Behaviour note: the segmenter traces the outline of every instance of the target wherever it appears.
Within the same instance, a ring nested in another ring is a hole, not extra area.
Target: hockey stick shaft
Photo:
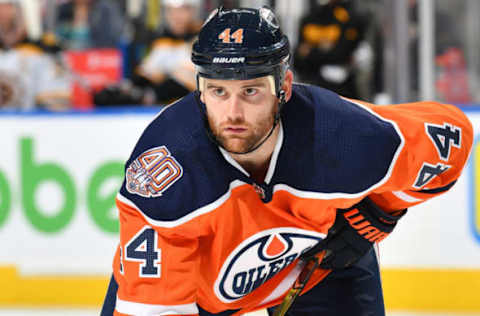
[[[317,257],[314,256],[309,258],[291,289],[287,293],[281,304],[275,309],[273,316],[285,316],[288,310],[291,306],[295,300],[302,291],[309,280],[313,273],[319,265],[319,261]]]

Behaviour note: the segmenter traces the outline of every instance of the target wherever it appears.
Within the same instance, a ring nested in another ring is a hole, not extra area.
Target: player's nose
[[[244,109],[242,103],[241,98],[235,95],[233,95],[228,99],[227,112],[228,117],[231,121],[235,121],[242,120],[244,116]]]

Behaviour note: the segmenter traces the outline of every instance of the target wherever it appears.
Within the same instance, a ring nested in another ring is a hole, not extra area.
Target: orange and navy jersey
[[[124,182],[117,197],[120,223],[120,241],[113,264],[114,276],[118,284],[115,315],[159,314],[164,315],[197,315],[199,307],[212,313],[237,309],[239,314],[279,303],[300,272],[299,256],[323,238],[334,221],[337,208],[346,208],[368,196],[388,212],[417,204],[448,190],[460,175],[468,157],[472,143],[472,127],[464,114],[453,106],[427,102],[387,106],[376,106],[342,98],[331,92],[317,87],[294,84],[292,97],[282,110],[279,136],[263,183],[258,183],[226,152],[209,140],[204,128],[204,118],[192,93],[165,109],[147,127],[126,164]],[[321,281],[330,271],[317,269],[308,285],[308,289]]]

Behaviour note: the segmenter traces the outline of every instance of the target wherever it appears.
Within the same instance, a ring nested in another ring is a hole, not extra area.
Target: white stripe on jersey
[[[172,228],[183,224],[201,215],[206,214],[216,209],[230,198],[233,189],[242,185],[246,184],[244,181],[236,180],[230,183],[229,190],[218,199],[213,202],[193,211],[186,215],[176,220],[170,221],[166,221],[154,220],[149,217],[138,207],[130,200],[124,196],[119,193],[117,195],[117,200],[132,207],[140,212],[140,213],[151,225],[161,227],[168,228]]]
[[[133,302],[122,300],[117,297],[116,304],[116,311],[123,314],[145,316],[152,315],[186,315],[199,314],[199,312],[196,304],[194,303],[178,305],[162,305],[146,304]]]
[[[412,196],[402,191],[393,191],[392,193],[398,198],[406,202],[411,203],[423,201],[423,199],[419,199]]]

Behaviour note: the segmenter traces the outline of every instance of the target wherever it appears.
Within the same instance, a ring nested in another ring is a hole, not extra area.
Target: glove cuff
[[[402,210],[401,215],[396,216],[386,213],[367,197],[358,203],[347,209],[339,210],[341,215],[358,234],[370,242],[378,242],[387,237],[390,232],[392,232],[397,222],[406,211],[407,210]]]
[[[400,210],[393,212],[399,215],[394,215],[387,213],[374,203],[370,198],[367,197],[352,207],[351,209],[357,208],[362,213],[372,216],[382,223],[386,225],[391,225],[395,226],[397,222],[407,211],[407,209]]]

